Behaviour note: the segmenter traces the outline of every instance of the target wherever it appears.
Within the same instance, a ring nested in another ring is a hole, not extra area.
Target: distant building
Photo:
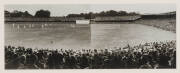
[[[137,16],[134,15],[132,16],[103,16],[95,17],[94,21],[132,21],[137,19],[141,17],[142,16],[136,15]]]
[[[144,14],[140,16],[144,19],[157,19],[162,18],[160,19],[165,18],[176,18],[176,12],[175,11],[173,12],[164,13],[156,14]]]
[[[90,24],[90,20],[76,20],[76,24]]]
[[[27,22],[25,21],[30,22],[76,22],[76,20],[82,20],[85,18],[81,17],[56,17],[44,18],[30,17],[8,17],[8,15],[7,13],[5,20],[6,21],[8,21],[19,22],[17,21],[22,22],[20,21]]]

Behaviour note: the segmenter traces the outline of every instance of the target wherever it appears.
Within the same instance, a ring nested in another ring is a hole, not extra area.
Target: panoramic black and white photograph
[[[16,70],[27,69],[176,69],[176,14],[176,4],[166,3],[142,3],[140,4],[5,4],[4,7],[4,62],[5,70],[11,70],[18,69]]]

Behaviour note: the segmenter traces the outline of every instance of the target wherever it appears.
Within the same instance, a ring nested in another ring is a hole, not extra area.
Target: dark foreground
[[[144,45],[141,44],[137,46],[131,46],[127,45],[126,47],[121,48],[112,50],[104,49],[103,50],[97,49],[93,49],[86,50],[84,49],[80,50],[76,50],[68,49],[70,50],[60,49],[56,50],[40,49],[34,49],[21,47],[5,46],[5,69],[156,69],[154,68],[161,69],[175,69],[176,67],[176,43],[175,41],[171,41],[169,42],[155,42],[143,44]]]

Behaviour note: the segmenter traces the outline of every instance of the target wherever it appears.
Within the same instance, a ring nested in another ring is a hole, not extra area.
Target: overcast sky
[[[65,4],[61,5],[55,4],[31,4],[33,5],[28,4],[24,5],[20,4],[22,5],[5,5],[5,10],[12,11],[16,10],[23,11],[28,11],[29,13],[34,15],[36,11],[41,9],[48,10],[51,12],[51,16],[64,16],[71,13],[83,13],[94,12],[98,12],[110,10],[114,10],[118,11],[123,10],[129,12],[138,12],[144,14],[148,14],[146,13],[152,14],[168,12],[172,11],[176,11],[176,5],[174,4]]]

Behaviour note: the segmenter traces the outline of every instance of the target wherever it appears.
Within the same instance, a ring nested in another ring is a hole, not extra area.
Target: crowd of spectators
[[[126,47],[122,47],[111,50],[107,48],[105,49],[83,49],[79,50],[73,49],[56,49],[52,50],[48,49],[34,49],[30,48],[9,46],[5,46],[5,69],[168,69],[172,69],[176,68],[176,41],[167,41],[165,42],[154,42],[142,44],[136,45],[138,46],[133,46],[127,45]]]

